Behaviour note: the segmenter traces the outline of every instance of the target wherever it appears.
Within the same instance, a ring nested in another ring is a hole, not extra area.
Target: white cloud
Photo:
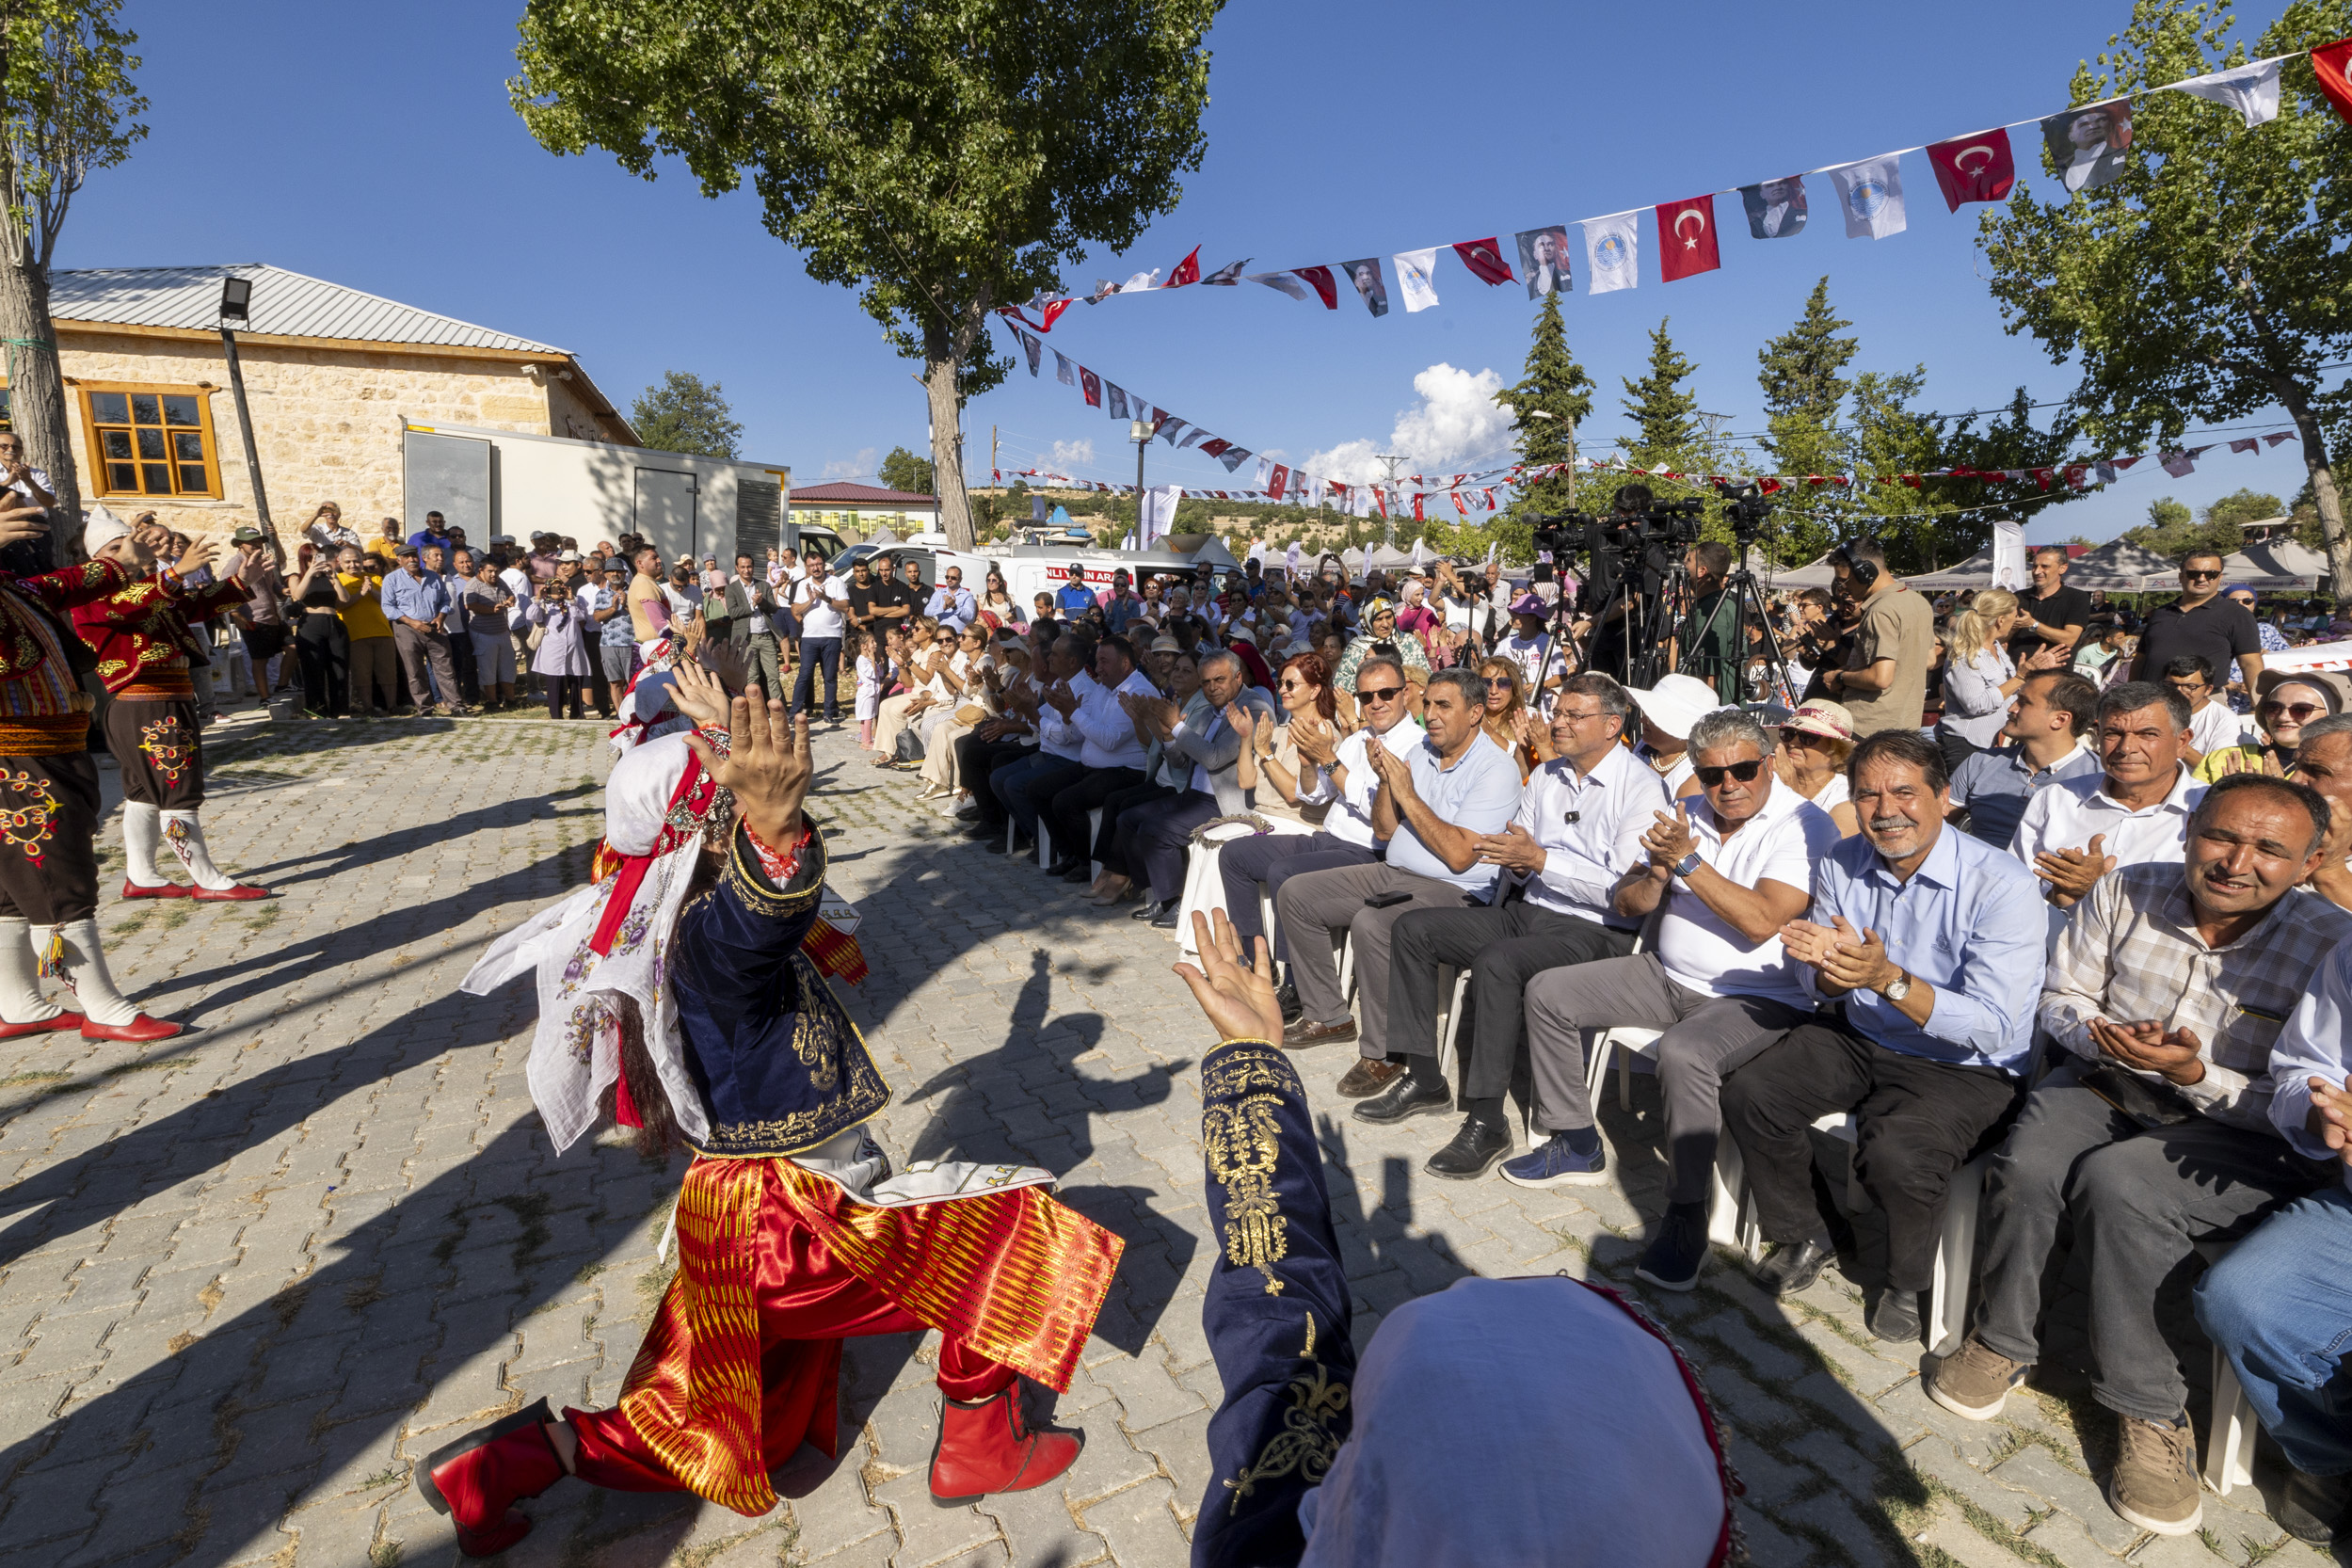
[[[1066,472],[1094,465],[1096,459],[1094,443],[1089,440],[1082,439],[1075,441],[1055,441],[1048,457],[1047,466],[1058,472]]]
[[[1511,445],[1512,410],[1493,400],[1505,384],[1492,368],[1474,373],[1440,362],[1415,376],[1413,386],[1421,400],[1417,406],[1399,412],[1386,443],[1360,438],[1308,456],[1301,465],[1309,472],[1352,484],[1383,480],[1386,468],[1374,458],[1383,450],[1405,458],[1400,472],[1430,472],[1449,468],[1464,459],[1498,454]]]
[[[877,448],[870,446],[861,449],[851,458],[830,460],[823,466],[822,476],[825,480],[845,479],[873,475],[876,471],[880,455]]]

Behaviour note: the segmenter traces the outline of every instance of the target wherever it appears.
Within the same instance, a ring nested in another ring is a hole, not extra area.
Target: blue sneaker
[[[1556,1132],[1528,1154],[1503,1162],[1498,1169],[1504,1179],[1519,1186],[1537,1189],[1567,1185],[1595,1185],[1607,1180],[1606,1150],[1597,1144],[1589,1154],[1573,1147],[1566,1133]]]

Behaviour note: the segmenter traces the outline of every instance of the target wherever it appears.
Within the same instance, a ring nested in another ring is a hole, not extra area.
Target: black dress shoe
[[[1092,883],[1095,875],[1088,862],[1081,861],[1062,873],[1062,879],[1068,883],[1083,885]]]
[[[962,831],[968,837],[979,840],[994,840],[1001,843],[1005,836],[1005,825],[1000,822],[993,824],[985,822],[974,822],[965,826]]]
[[[1171,900],[1159,906],[1159,911],[1148,923],[1154,928],[1174,931],[1179,924],[1178,914],[1180,906],[1180,900]]]
[[[1756,1271],[1757,1283],[1775,1296],[1795,1294],[1811,1286],[1835,1256],[1833,1248],[1819,1240],[1809,1240],[1800,1242],[1781,1244]]]
[[[1082,869],[1087,863],[1084,859],[1068,856],[1062,856],[1046,868],[1046,874],[1055,877],[1065,877],[1073,869]]]
[[[1474,1115],[1467,1118],[1453,1139],[1426,1162],[1425,1171],[1433,1176],[1449,1179],[1468,1180],[1480,1177],[1510,1154],[1514,1143],[1507,1126],[1486,1121]]]
[[[1422,1086],[1408,1072],[1400,1074],[1379,1093],[1357,1102],[1352,1113],[1355,1119],[1381,1124],[1397,1123],[1417,1115],[1449,1113],[1453,1109],[1453,1096],[1449,1087],[1442,1085]]]
[[[1131,912],[1130,919],[1158,924],[1162,914],[1167,914],[1170,925],[1174,923],[1174,913],[1177,901],[1156,901],[1146,898],[1145,902]]]
[[[1287,981],[1276,989],[1275,996],[1281,1010],[1282,1018],[1286,1025],[1297,1022],[1304,1014],[1304,1006],[1293,984]]]
[[[2352,1533],[2352,1476],[2314,1477],[2290,1466],[2278,1504],[2272,1510],[2273,1520],[2300,1541],[2323,1547]]]
[[[1865,1314],[1865,1325],[1875,1339],[1897,1344],[1914,1343],[1921,1337],[1922,1322],[1918,1308],[1918,1292],[1889,1288],[1882,1292],[1879,1300]]]

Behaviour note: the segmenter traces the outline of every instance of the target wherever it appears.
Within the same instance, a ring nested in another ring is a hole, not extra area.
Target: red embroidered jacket
[[[242,584],[232,581],[191,587],[167,569],[72,609],[73,628],[97,655],[97,670],[109,693],[118,697],[145,698],[192,697],[191,657],[202,650],[187,623],[248,602]]]
[[[61,620],[75,605],[114,593],[131,580],[125,568],[110,561],[93,560],[53,572],[24,578],[0,571],[0,756],[51,756],[81,751],[87,742],[92,700],[78,685],[61,640],[69,635]]]

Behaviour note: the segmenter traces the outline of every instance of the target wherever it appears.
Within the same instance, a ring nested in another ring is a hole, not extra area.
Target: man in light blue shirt
[[[450,648],[450,631],[454,616],[450,588],[440,569],[440,548],[427,547],[433,558],[428,564],[421,560],[418,547],[404,544],[396,549],[397,568],[385,578],[380,595],[381,609],[392,625],[396,652],[400,658],[417,715],[422,716],[438,691],[438,712],[447,716],[472,712],[458,701],[460,691]],[[429,664],[433,684],[427,685],[426,673]]]
[[[1405,1062],[1388,1060],[1387,1031],[1391,939],[1396,920],[1415,908],[1458,908],[1493,902],[1501,866],[1480,857],[1480,838],[1502,833],[1518,809],[1522,784],[1513,756],[1486,737],[1481,725],[1487,682],[1471,669],[1442,670],[1430,680],[1424,700],[1425,733],[1416,743],[1393,750],[1378,738],[1367,743],[1366,759],[1380,783],[1371,804],[1374,834],[1387,844],[1384,862],[1302,873],[1285,882],[1276,896],[1277,917],[1286,933],[1303,1016],[1286,1032],[1286,1047],[1359,1039],[1361,1059],[1339,1084],[1341,1095],[1360,1099],[1377,1093],[1408,1069]],[[1360,1033],[1338,981],[1333,946],[1343,932],[1352,938],[1363,1020]]]
[[[1782,1244],[1759,1270],[1760,1282],[1778,1295],[1805,1289],[1835,1256],[1828,1222],[1814,1198],[1810,1128],[1824,1113],[1851,1111],[1858,1118],[1857,1168],[1863,1186],[1888,1217],[1888,1287],[1865,1319],[1875,1336],[1898,1342],[1918,1336],[1917,1293],[1930,1289],[1948,1180],[2016,1103],[2028,1058],[2044,968],[2045,927],[2037,878],[2011,856],[1948,825],[1949,780],[1939,747],[1907,728],[1870,735],[1848,759],[1848,776],[1861,831],[1840,841],[1818,864],[1810,918],[1784,926],[1781,936],[1814,996],[1842,1005],[1843,1018],[1800,1026],[1730,1077],[1721,1093],[1722,1122],[1739,1145],[1766,1238]]]
[[[978,617],[977,600],[969,590],[962,586],[960,568],[950,566],[942,572],[940,581],[928,600],[924,613],[959,633],[969,627]]]

